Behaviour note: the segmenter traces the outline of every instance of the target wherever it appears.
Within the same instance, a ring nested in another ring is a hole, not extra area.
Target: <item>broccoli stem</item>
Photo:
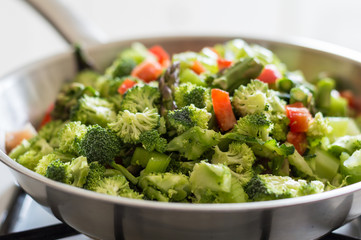
[[[303,157],[296,151],[294,151],[294,153],[288,156],[288,158],[289,164],[294,166],[300,171],[303,173],[308,175],[309,176],[314,176],[314,174],[311,168],[307,163]],[[288,143],[285,143],[286,146],[292,146]]]
[[[148,187],[144,189],[144,192],[146,196],[150,196],[151,199],[155,199],[162,202],[169,202],[169,199],[163,195],[160,191],[157,190],[152,187],[149,187],[148,185]]]
[[[342,117],[347,116],[348,108],[348,104],[347,100],[342,97],[338,96],[337,90],[336,92],[334,89],[335,93],[336,94],[331,93],[331,97],[330,104],[329,108],[327,112],[327,115],[332,116],[338,116]]]
[[[115,169],[120,171],[132,184],[136,185],[138,183],[138,179],[131,174],[126,168],[120,165],[115,163],[116,162],[111,162],[110,165],[111,167],[115,168]]]
[[[169,158],[169,156],[165,154],[159,153],[155,151],[150,152],[141,147],[137,147],[134,152],[131,160],[131,164],[134,165],[138,165],[143,167],[144,168],[146,167],[150,159],[154,158],[155,159],[160,159],[165,160]]]
[[[290,102],[291,104],[296,102],[300,102],[303,103],[304,106],[308,106],[308,105],[310,98],[311,94],[309,90],[307,88],[301,87],[294,87],[296,88],[292,88],[290,92]]]
[[[162,173],[166,172],[166,170],[171,160],[169,156],[165,155],[165,157],[159,158],[150,158],[144,171],[144,173],[152,173],[150,172]]]
[[[191,83],[196,85],[205,87],[206,85],[207,84],[203,81],[201,79],[198,75],[197,73],[196,73],[192,70],[187,68],[183,70],[179,77],[181,83]]]
[[[316,101],[316,105],[321,109],[328,109],[331,103],[331,92],[335,87],[335,83],[333,79],[327,78],[322,78],[317,84],[318,91]]]
[[[316,166],[315,173],[318,177],[328,179],[326,180],[332,181],[333,177],[336,176],[337,173],[339,169],[340,163],[339,159],[336,158],[327,152],[320,149],[315,149],[315,153],[317,157],[315,158],[316,164]]]
[[[294,87],[294,83],[291,79],[287,78],[282,78],[276,81],[278,82],[276,82],[278,89],[282,92],[284,92],[289,93],[292,88]]]

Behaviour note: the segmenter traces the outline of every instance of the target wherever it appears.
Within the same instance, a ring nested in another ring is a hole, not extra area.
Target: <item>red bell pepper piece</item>
[[[282,77],[282,75],[274,65],[266,65],[259,76],[256,78],[259,80],[266,83],[271,84],[276,82],[276,80]]]
[[[155,55],[158,61],[163,68],[167,68],[169,66],[170,62],[170,57],[168,53],[159,45],[155,45],[148,49],[148,51]]]
[[[218,58],[217,61],[219,71],[220,70],[230,67],[233,63],[233,61],[222,58]]]
[[[307,132],[309,124],[309,123],[312,119],[312,116],[307,108],[304,107],[302,103],[298,102],[297,103],[291,104],[286,106],[286,114],[290,121],[290,131],[299,133],[300,132]]]
[[[195,60],[191,68],[195,73],[200,74],[206,71],[205,67],[199,62],[200,61]]]
[[[293,144],[295,148],[298,152],[299,154],[303,155],[307,148],[307,141],[306,134],[302,132],[299,133],[295,132],[288,132],[287,137],[287,141],[292,144]]]
[[[136,85],[136,82],[129,79],[125,79],[121,85],[119,86],[118,91],[122,96],[127,90],[131,88],[135,85]]]
[[[137,77],[141,79],[145,82],[148,83],[157,79],[161,74],[163,70],[161,65],[157,62],[155,61],[145,60],[133,69],[131,75],[135,77]]]
[[[214,112],[219,126],[220,126],[221,130],[226,131],[232,129],[237,122],[234,114],[232,108],[231,103],[228,92],[218,89],[211,89],[211,94]]]

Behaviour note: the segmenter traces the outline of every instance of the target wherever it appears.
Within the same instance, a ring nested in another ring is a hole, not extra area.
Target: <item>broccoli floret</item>
[[[98,96],[99,94],[98,92],[91,87],[85,87],[82,83],[73,82],[72,83],[65,85],[57,96],[54,107],[54,109],[51,113],[52,119],[55,120],[59,119],[62,120],[68,120],[71,113],[71,109],[77,104],[79,98],[80,98],[85,95],[92,96]]]
[[[122,78],[112,78],[108,76],[104,75],[98,78],[97,84],[97,88],[100,94],[100,97],[105,98],[116,95],[120,95],[121,96],[118,91],[119,86],[123,83],[124,79]]]
[[[123,100],[121,104],[121,109],[122,111],[127,110],[133,113],[139,112],[143,112],[146,109],[158,109],[158,106],[160,102],[160,93],[158,89],[159,88],[148,86],[150,85],[144,85],[142,86],[136,86],[128,90],[125,94]]]
[[[266,111],[269,112],[278,112],[285,113],[285,102],[277,96],[275,91],[268,89],[268,85],[258,80],[253,80],[245,86],[241,85],[235,92],[233,98],[232,104],[237,115],[246,116],[244,115],[258,113]]]
[[[59,131],[64,125],[66,123],[60,120],[56,120],[54,121],[50,121],[39,130],[38,135],[43,138],[54,148],[58,147],[59,145],[59,138],[58,133],[59,135]]]
[[[83,187],[88,190],[95,191],[96,187],[97,187],[99,182],[101,181],[105,174],[106,168],[101,164],[97,162],[91,162],[89,165],[89,172],[85,183]]]
[[[272,123],[273,123],[273,127],[270,133],[271,137],[277,140],[278,141],[282,142],[286,141],[287,137],[288,129],[289,122],[290,122],[288,117],[284,114],[280,113],[276,113],[274,114],[269,114],[269,118]]]
[[[87,127],[77,120],[76,122],[70,122],[64,125],[59,131],[59,150],[65,153],[76,154],[80,153],[79,152],[79,142],[86,133],[87,131]]]
[[[251,181],[246,185],[245,190],[251,200],[256,201],[264,201],[295,197],[324,192],[324,184],[319,181],[314,181],[308,182],[304,180],[295,180],[287,176],[277,176],[266,174],[262,175],[258,175],[251,179]]]
[[[53,148],[47,143],[47,141],[39,136],[36,136],[28,140],[23,140],[22,143],[12,150],[8,155],[22,165],[29,169],[34,171],[40,159],[44,156],[52,152],[53,152]]]
[[[138,199],[143,199],[143,195],[136,192],[132,189],[129,186],[129,184],[125,177],[121,175],[114,175],[116,176],[106,177],[102,178],[94,189],[94,191],[99,193],[116,196]]]
[[[190,192],[189,178],[182,174],[171,173],[167,172],[168,173],[156,173],[146,174],[142,175],[139,181],[139,187],[142,189],[145,196],[152,200],[165,201],[185,201]]]
[[[114,105],[106,100],[96,97],[83,96],[83,97],[79,99],[78,103],[72,108],[70,118],[73,121],[79,121],[87,125],[92,125],[97,124],[103,127],[107,126],[107,124],[115,120],[116,115],[114,111]]]
[[[59,159],[55,159],[57,160],[52,161],[48,166],[45,173],[45,177],[49,178],[56,181],[69,184],[68,180],[67,171],[68,171],[67,169],[69,165],[63,162]]]
[[[128,143],[138,143],[140,138],[141,133],[151,130],[156,129],[159,125],[160,117],[156,109],[147,109],[140,113],[132,113],[127,110],[121,111],[118,113],[116,121],[109,124],[108,126],[121,138],[123,142]]]
[[[182,134],[174,138],[169,142],[167,147],[167,151],[177,151],[181,153],[185,157],[190,160],[196,160],[206,151],[219,143],[222,134],[216,132],[212,130],[206,130],[196,126],[191,128]]]
[[[253,152],[250,147],[249,147],[244,143],[237,142],[233,142],[229,145],[229,149],[226,153],[221,151],[217,145],[215,148],[215,152],[211,160],[213,164],[223,164],[229,167],[232,171],[231,174],[238,178],[242,185],[246,184],[253,176],[254,172],[252,168],[256,158]]]
[[[244,191],[240,183],[237,179],[232,177],[231,170],[224,165],[220,164],[210,164],[203,161],[203,162],[195,164],[190,176],[191,191],[195,196],[195,202],[202,203],[216,203],[239,202],[247,202],[247,196]]]
[[[97,72],[90,70],[86,69],[88,70],[84,70],[78,73],[75,78],[74,81],[75,82],[82,84],[86,87],[91,87],[95,89],[97,89],[97,81],[100,76]]]
[[[61,161],[56,154],[50,153],[50,154],[43,156],[39,161],[37,165],[34,170],[37,173],[44,176],[48,167],[50,163],[58,159]]]
[[[170,162],[167,169],[167,172],[176,173],[180,173],[189,176],[190,173],[193,169],[195,164],[199,162],[200,161],[181,161],[178,159],[176,159],[173,157]],[[174,155],[175,154],[171,155],[174,156]]]
[[[327,118],[324,118],[321,112],[318,112],[309,124],[307,132],[307,136],[315,138],[316,137],[322,137],[326,136],[331,133],[332,129],[329,122]]]
[[[295,152],[295,147],[292,145],[287,143],[281,144],[274,139],[270,139],[266,141],[263,141],[254,137],[246,136],[235,132],[231,132],[224,135],[223,140],[227,141],[231,140],[246,143],[251,149],[256,156],[262,159],[267,159],[267,163],[266,168],[272,170],[272,173],[278,175],[289,175],[288,162],[288,157],[292,158],[292,163],[293,163],[302,169],[304,169],[303,165],[306,165],[307,169],[312,177],[312,171],[303,158],[299,155],[300,159],[293,156]]]
[[[256,156],[261,158],[268,159],[267,165],[265,167],[271,169],[273,174],[277,175],[288,176],[290,172],[289,171],[289,162],[291,162],[299,167],[303,167],[304,163],[309,171],[310,169],[300,154],[301,159],[298,162],[289,160],[293,157],[293,155],[295,152],[295,148],[293,145],[279,144],[275,139],[271,139],[263,143],[251,143],[251,148]],[[309,172],[312,174],[312,171]]]
[[[81,156],[72,160],[71,162],[64,162],[59,159],[52,161],[48,166],[45,173],[45,177],[47,177],[53,180],[71,185],[78,187],[83,187],[86,181],[89,172],[89,168],[86,157]]]
[[[310,169],[302,157],[302,156],[298,155],[301,157],[298,162],[289,160],[290,158],[294,159],[293,155],[295,152],[295,148],[293,145],[283,144],[278,143],[275,139],[271,139],[263,143],[250,143],[251,148],[256,156],[264,159],[268,159],[267,163],[264,167],[271,170],[271,174],[277,175],[288,176],[290,173],[289,166],[289,162],[295,163],[299,167],[303,167],[304,163],[309,171]],[[312,174],[312,170],[310,173]]]
[[[97,161],[101,164],[104,165],[114,160],[114,159],[118,154],[120,150],[121,146],[121,142],[117,135],[109,130],[102,127],[98,125],[94,125],[89,127],[83,137],[79,143],[80,153],[81,155],[86,156],[89,162],[93,162]]]
[[[342,156],[341,167],[341,171],[344,176],[348,178],[346,178],[348,184],[359,182],[361,179],[361,150],[355,150],[351,156],[347,155]]]
[[[117,78],[112,78],[108,76],[104,75],[99,78],[97,82],[98,84],[98,88],[100,93],[100,97],[104,98],[105,99],[110,103],[114,105],[114,108],[117,113],[121,108],[121,103],[123,99],[123,94],[119,94],[119,89],[125,80],[130,80],[134,82],[139,85],[143,83],[137,78],[129,76],[121,78],[115,77]]]
[[[218,192],[215,202],[222,203],[235,203],[246,202],[248,201],[248,197],[244,190],[242,182],[241,181],[240,182],[238,177],[232,176],[231,181],[231,188],[230,192]]]
[[[162,116],[161,116],[159,120],[159,127],[157,129],[160,135],[161,133],[161,135],[167,133],[166,122],[165,118]]]
[[[265,94],[268,90],[268,85],[260,81],[256,80],[250,82],[247,86],[242,85],[235,91],[232,103],[235,110],[237,114],[243,116],[249,114],[257,113],[262,112],[268,109],[269,107],[267,99],[267,95]]]
[[[301,187],[299,190],[299,196],[311,195],[312,194],[320,193],[325,191],[325,185],[321,181],[315,180],[307,182],[307,181],[300,179],[297,181],[301,183]]]
[[[144,45],[138,42],[136,42],[132,44],[131,47],[124,50],[120,53],[118,58],[121,59],[129,59],[133,60],[136,64],[140,64],[142,62],[146,59],[152,60],[156,61],[156,57],[151,53],[148,50]]]
[[[169,111],[167,116],[170,124],[172,126],[176,129],[178,134],[180,134],[184,132],[192,127],[197,126],[203,129],[207,129],[208,127],[208,123],[211,117],[211,114],[204,109],[201,109],[196,107],[192,104],[179,109],[173,111]]]
[[[230,132],[223,136],[223,139],[226,139],[238,141],[246,143],[250,146],[255,155],[260,157],[267,158],[271,159],[280,156],[287,156],[292,155],[295,151],[294,145],[287,143],[282,144],[278,143],[275,139],[270,139],[266,141],[263,141],[254,137],[252,137],[240,134],[236,132]]]
[[[280,73],[284,73],[286,71],[286,67],[284,63],[282,63],[278,57],[278,56],[268,49],[256,44],[253,44],[249,47],[251,47],[254,57],[258,59],[263,65],[267,65],[271,64],[275,66],[280,72]]]
[[[263,113],[254,113],[256,114],[251,114],[247,115],[244,117],[239,119],[234,127],[233,132],[243,135],[257,138],[261,140],[266,141],[270,138],[269,136],[272,129],[273,129],[273,125],[271,121],[268,120],[267,116]]]
[[[344,136],[339,138],[328,147],[328,151],[332,153],[336,156],[339,156],[342,152],[346,152],[349,154],[353,154],[353,152],[359,149],[361,149],[361,135],[358,135],[354,136]]]
[[[80,148],[80,153],[88,159],[89,163],[97,161],[102,165],[106,166],[110,166],[119,171],[131,182],[136,185],[137,179],[123,166],[115,163],[115,158],[119,153],[121,149],[122,145],[121,141],[115,133],[108,129],[103,128],[97,125],[88,128],[87,132],[81,140],[79,144]]]
[[[64,154],[58,151],[55,151],[42,157],[39,161],[37,165],[34,170],[35,170],[36,173],[43,175],[45,175],[48,165],[52,162],[56,160],[60,160],[63,162],[69,162],[75,157],[72,155],[68,154]]]
[[[158,131],[156,130],[151,130],[149,131],[143,132],[140,136],[140,141],[145,149],[149,151],[151,151],[155,150],[161,153],[163,153],[165,150],[167,146],[167,141],[165,138],[161,137]]]
[[[286,156],[284,157],[291,155],[295,152],[295,147],[291,145],[284,144],[280,144],[274,139],[270,139],[263,144],[263,146],[273,153],[275,153],[279,156]]]
[[[30,148],[31,144],[31,142],[35,141],[39,138],[35,137],[33,137],[33,138],[26,140],[28,139],[23,139],[20,144],[19,144],[15,147],[8,153],[9,157],[10,157],[15,160],[20,156],[27,152]]]
[[[190,181],[192,189],[192,192],[196,192],[198,190],[202,188],[207,189],[214,191],[218,191],[229,192],[231,188],[231,179],[232,175],[229,168],[222,164],[212,164],[202,161],[201,163],[197,163],[194,167],[192,172],[190,176]]]
[[[111,78],[122,77],[130,75],[133,69],[137,64],[136,63],[133,59],[129,58],[118,58],[113,62],[111,66],[108,67],[105,71],[105,75],[107,75],[111,77]]]
[[[178,108],[182,108],[189,105],[193,104],[195,107],[200,108],[204,108],[208,111],[210,111],[212,107],[212,103],[210,95],[209,89],[189,83],[184,83],[179,85],[179,86],[175,88],[174,96],[176,104]]]
[[[227,59],[236,60],[242,59],[253,55],[253,53],[252,49],[247,42],[242,39],[235,39],[228,41],[222,45],[218,46],[216,46],[217,51],[223,52],[223,56]]]
[[[205,71],[211,73],[215,74],[218,70],[217,60],[217,56],[214,55],[212,56],[200,53],[189,51],[188,51],[172,55],[172,62],[179,62],[180,64],[181,71],[180,82],[190,82],[194,84],[204,86],[205,84],[201,76],[196,73],[191,69],[190,68],[195,64],[193,63],[197,62],[203,66]]]
[[[69,165],[67,169],[68,170],[68,174],[67,174],[70,179],[70,184],[77,187],[83,187],[87,179],[87,178],[89,171],[89,167],[88,162],[86,157],[81,156],[79,157],[74,159],[70,162],[68,162]]]

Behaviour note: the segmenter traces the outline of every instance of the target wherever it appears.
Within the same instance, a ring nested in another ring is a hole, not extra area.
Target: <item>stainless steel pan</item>
[[[361,182],[343,188],[319,194],[296,198],[273,201],[235,204],[196,204],[166,203],[129,199],[99,194],[52,181],[29,170],[10,159],[4,152],[0,151],[0,160],[8,166],[22,188],[40,204],[62,221],[81,232],[91,237],[101,239],[256,239],[315,239],[361,215]],[[37,8],[49,13],[58,28],[71,30],[81,27],[80,35],[74,36],[72,31],[67,31],[67,38],[72,42],[77,40],[88,46],[87,52],[95,62],[98,68],[102,69],[112,61],[118,52],[137,40],[147,45],[160,44],[172,53],[187,50],[198,50],[203,46],[211,45],[237,37],[241,37],[247,41],[260,44],[274,51],[292,69],[302,69],[310,80],[322,71],[327,71],[339,77],[357,93],[361,93],[361,55],[348,50],[311,41],[259,39],[240,36],[176,36],[126,40],[102,44],[78,20],[73,19],[71,14],[63,19],[64,12],[60,5],[56,6],[57,14],[53,15],[55,1],[30,0]],[[0,79],[0,128],[5,131],[19,128],[27,121],[37,125],[48,105],[54,101],[55,96],[63,82],[72,78],[76,72],[76,65],[72,50],[62,54],[51,57],[24,67]],[[69,25],[64,27],[64,21]]]

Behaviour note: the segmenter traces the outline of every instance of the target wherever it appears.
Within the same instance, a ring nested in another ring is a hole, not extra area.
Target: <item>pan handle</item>
[[[79,44],[83,47],[88,47],[106,42],[107,42],[107,38],[102,30],[94,24],[89,21],[86,17],[82,16],[80,12],[76,12],[68,7],[67,5],[60,0],[24,0],[42,15],[48,22],[52,24],[57,31],[63,36],[66,41],[72,45]]]

